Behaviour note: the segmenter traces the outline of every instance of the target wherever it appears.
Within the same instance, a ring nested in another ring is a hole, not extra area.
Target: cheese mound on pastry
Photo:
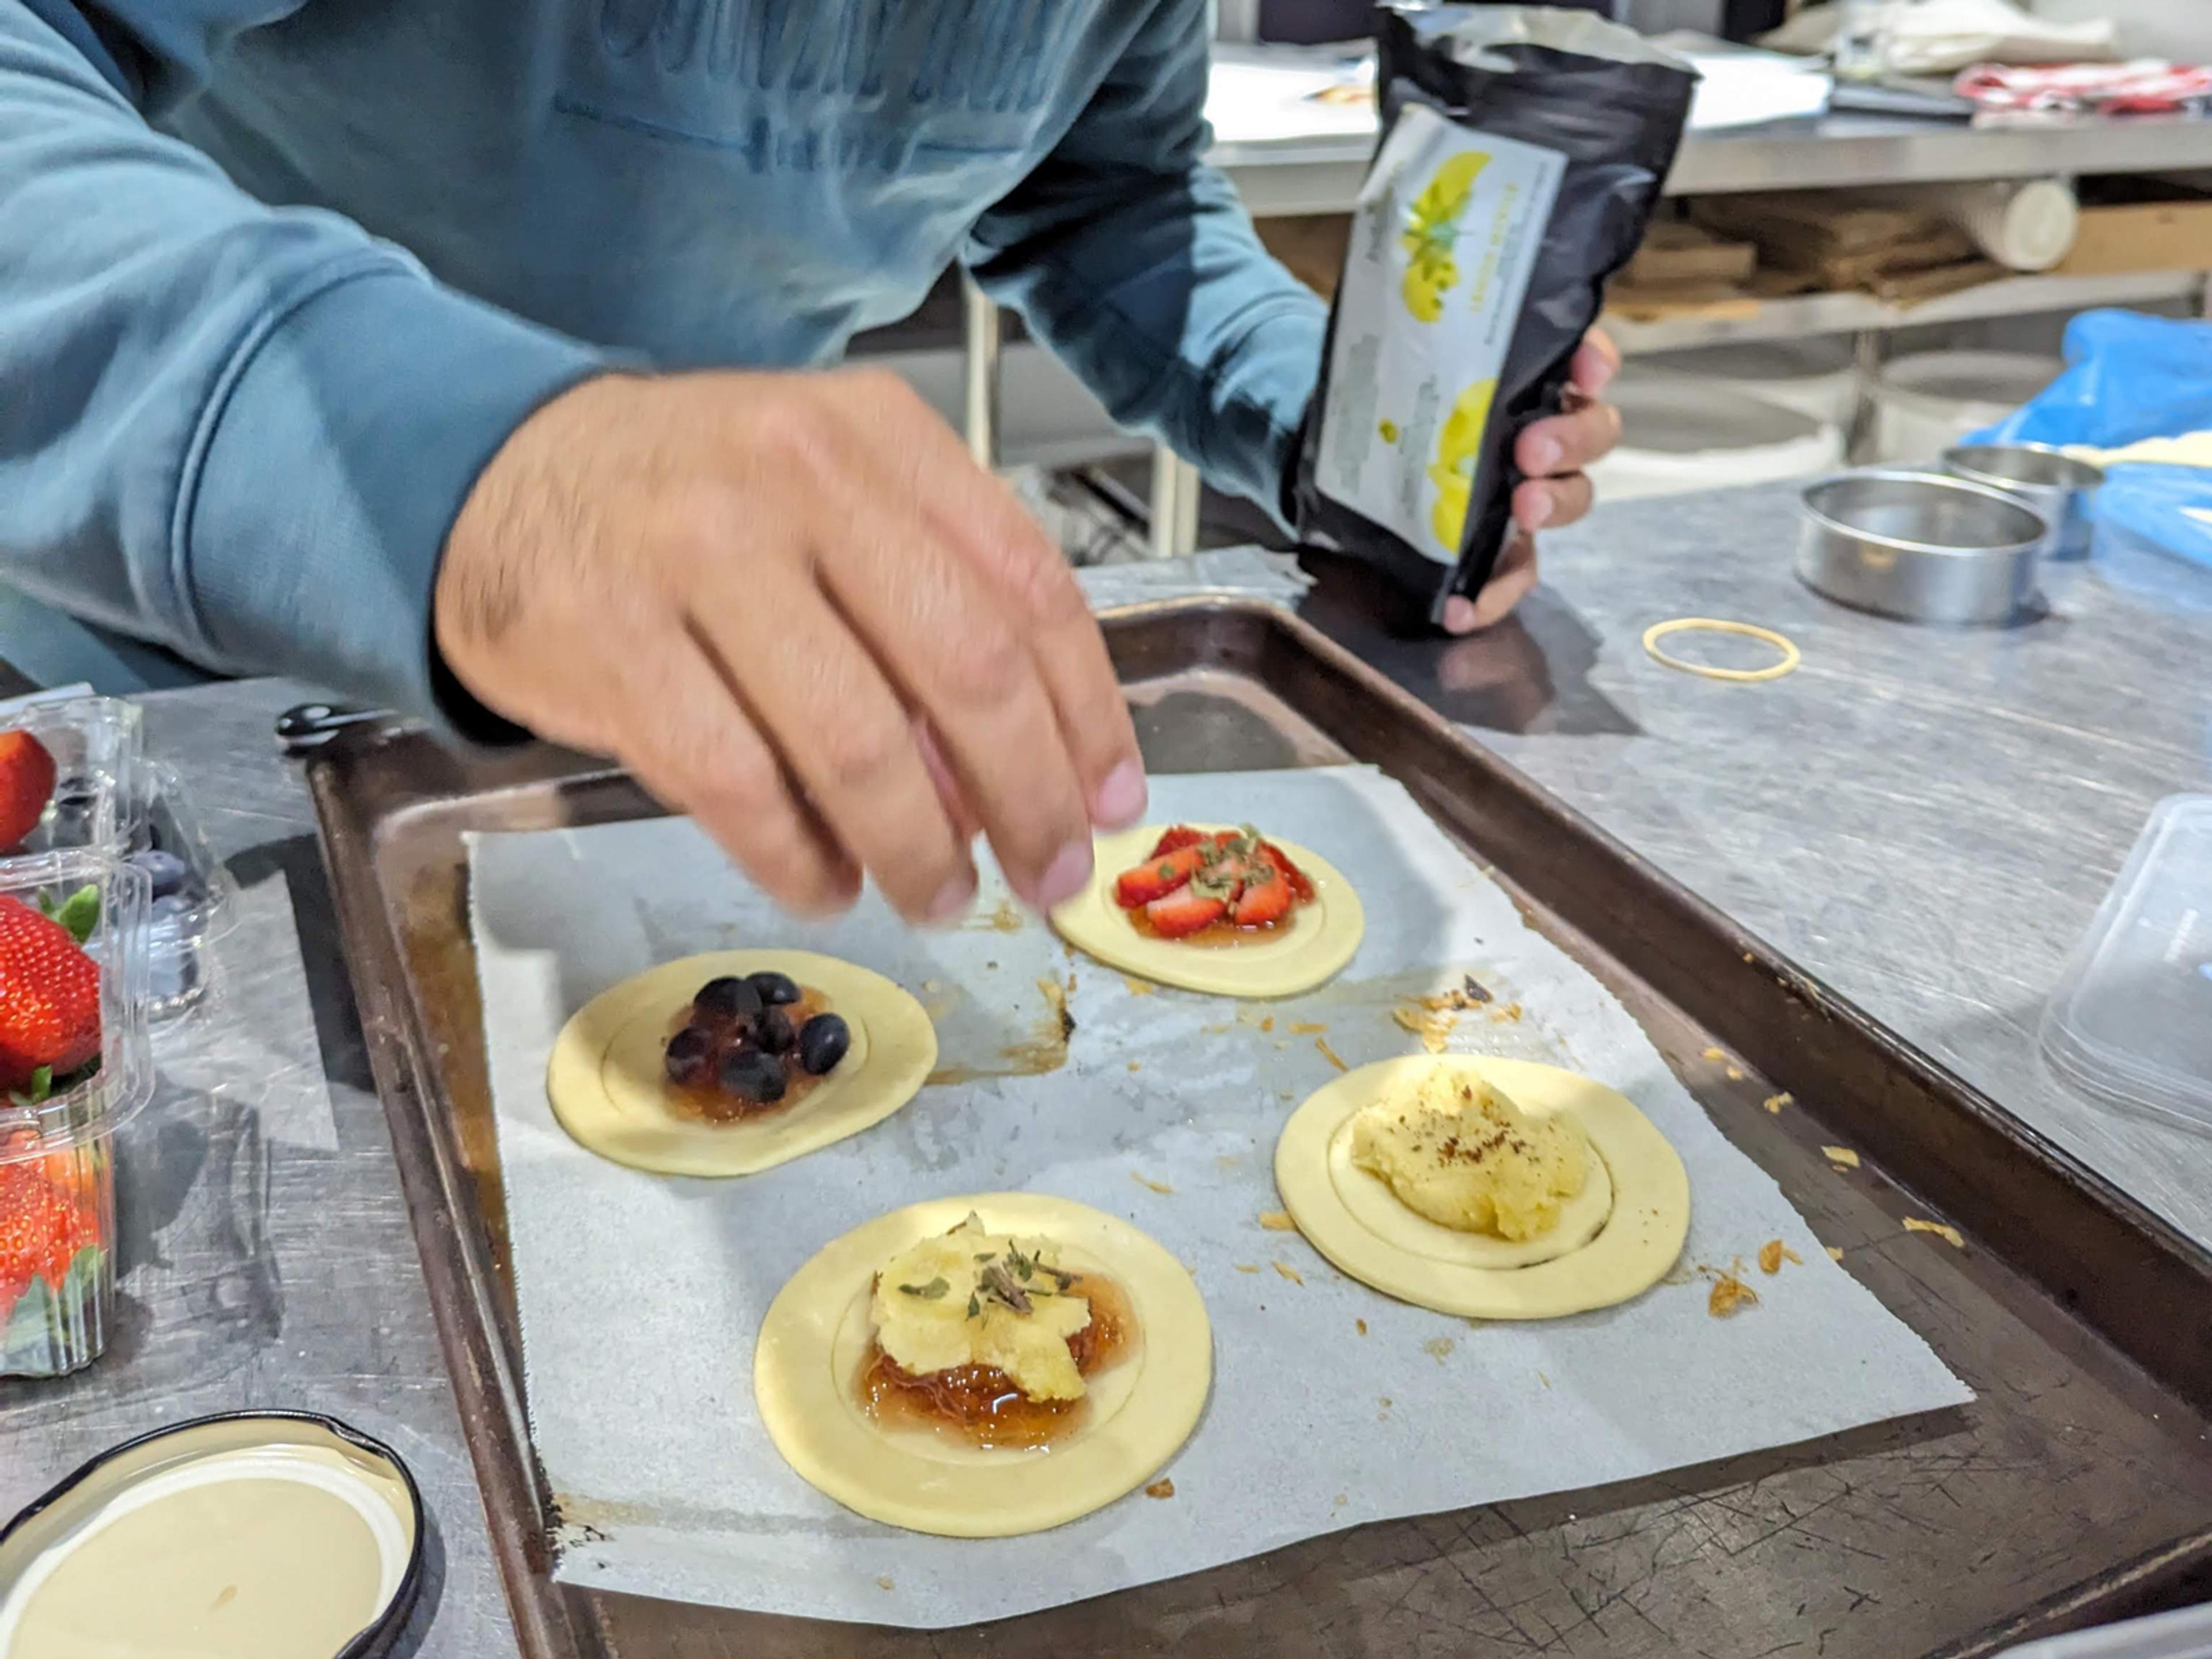
[[[1363,1109],[1353,1121],[1353,1164],[1382,1180],[1405,1206],[1441,1226],[1520,1242],[1542,1234],[1558,1224],[1563,1200],[1580,1194],[1589,1176],[1589,1151],[1582,1133],[1559,1117],[1531,1118],[1496,1087],[1470,1074],[1438,1066]]]
[[[889,1261],[879,1273],[871,1306],[877,1343],[894,1364],[910,1375],[921,1376],[969,1366],[992,1367],[1002,1372],[1031,1401],[1081,1398],[1086,1388],[1068,1342],[1091,1322],[1088,1298],[1068,1292],[1077,1276],[1059,1270],[1059,1249],[1050,1240],[993,1234],[973,1215],[951,1232],[923,1240]]]

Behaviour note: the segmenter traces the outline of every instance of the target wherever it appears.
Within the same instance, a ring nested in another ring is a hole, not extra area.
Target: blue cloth
[[[2063,346],[2069,367],[2050,386],[2002,422],[1968,440],[1979,443],[2031,443],[2118,448],[2148,438],[2172,436],[2212,428],[2212,324],[2156,318],[2119,309],[2083,312],[2069,323]]]
[[[2068,325],[2063,347],[2069,367],[2051,386],[2003,421],[1972,436],[1967,441],[2120,448],[2146,440],[2212,429],[2212,324],[2158,318],[2121,310],[2082,313]],[[2099,553],[2112,573],[2124,554],[2128,570],[2148,573],[2147,596],[2203,603],[2200,576],[2161,570],[2132,557],[2144,549],[2170,554],[2212,569],[2212,527],[2196,514],[2212,512],[2212,469],[2127,463],[2110,469],[2095,500]]]
[[[534,407],[610,364],[803,366],[834,361],[856,331],[905,315],[951,262],[963,261],[1132,426],[1164,437],[1220,484],[1274,507],[1317,371],[1326,310],[1263,252],[1224,179],[1204,166],[1206,0],[0,0],[0,581],[222,671],[277,671],[403,708],[435,704],[428,603],[443,536],[482,465]]]

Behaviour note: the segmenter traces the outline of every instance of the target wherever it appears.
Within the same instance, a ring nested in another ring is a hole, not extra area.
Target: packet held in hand
[[[1300,532],[1384,563],[1401,583],[1431,597],[1432,620],[1453,594],[1473,597],[1488,579],[1510,530],[1514,437],[1531,420],[1559,411],[1576,348],[1601,311],[1603,282],[1636,252],[1679,144],[1697,76],[1686,64],[1589,12],[1539,7],[1448,4],[1378,11],[1378,82],[1386,133],[1362,190],[1299,462],[1297,494]]]

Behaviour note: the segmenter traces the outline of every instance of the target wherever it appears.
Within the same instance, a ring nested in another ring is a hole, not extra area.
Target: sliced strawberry
[[[1261,852],[1285,876],[1291,896],[1299,902],[1310,901],[1315,896],[1315,890],[1310,881],[1292,860],[1274,843],[1264,841],[1260,843]]]
[[[1115,890],[1116,901],[1126,909],[1146,905],[1184,886],[1200,868],[1210,849],[1204,843],[1194,843],[1174,850],[1123,872],[1117,879]]]
[[[1208,838],[1204,833],[1189,826],[1177,825],[1164,831],[1153,848],[1151,856],[1157,859],[1172,852],[1199,845]]]
[[[1194,933],[1222,919],[1229,908],[1229,899],[1218,894],[1187,888],[1146,904],[1146,917],[1154,933],[1162,938],[1178,938]]]
[[[1294,894],[1288,878],[1274,866],[1263,861],[1248,875],[1241,892],[1230,907],[1230,918],[1237,927],[1262,927],[1279,921],[1291,910]]]

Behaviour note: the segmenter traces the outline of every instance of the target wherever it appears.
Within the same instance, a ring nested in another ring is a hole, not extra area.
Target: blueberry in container
[[[234,925],[235,886],[227,870],[216,860],[191,809],[190,797],[173,769],[162,763],[142,760],[125,855],[148,876],[150,896],[149,916],[150,1017],[158,1023],[173,1018],[195,1006],[206,993],[212,974],[211,945]]]

